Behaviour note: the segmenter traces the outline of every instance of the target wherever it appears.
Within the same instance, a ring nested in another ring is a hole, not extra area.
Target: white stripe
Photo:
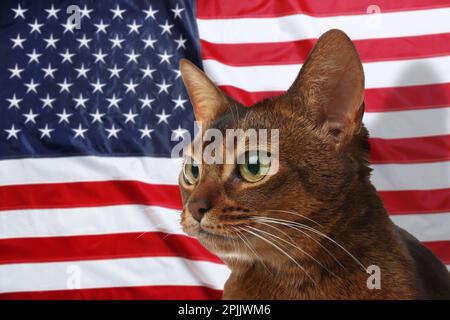
[[[392,139],[401,138],[420,137],[442,135],[446,135],[450,134],[450,107],[443,108],[414,110],[401,111],[383,112],[365,112],[363,121],[369,131],[370,136],[376,138]]]
[[[371,179],[378,191],[409,190],[420,190],[441,189],[450,188],[450,161],[444,161],[446,162],[441,162],[414,164],[385,164],[371,165],[374,170]]]
[[[391,218],[395,224],[408,231],[420,241],[422,242],[441,241],[450,241],[450,212],[445,213],[423,214],[392,215]]]
[[[209,262],[188,260],[180,258],[154,257],[150,258],[117,259],[107,260],[81,261],[66,262],[10,264],[0,265],[0,292],[26,292],[33,291],[66,290],[79,279],[79,289],[114,287],[143,286],[174,285],[188,286],[193,285],[206,286],[215,289],[222,289],[225,281],[229,275],[229,270],[225,265]]]
[[[450,56],[428,58],[392,61],[370,62],[363,64],[365,75],[365,88],[372,88],[395,87],[443,83],[450,82],[450,73],[441,71],[446,70],[450,70]],[[217,85],[229,85],[237,87],[250,92],[269,91],[284,91],[288,89],[298,74],[302,64],[255,66],[233,66],[227,65],[212,59],[203,60],[203,66],[206,73]]]
[[[146,157],[107,157],[85,156],[76,156],[78,157],[46,158],[3,160],[0,161],[0,185],[13,185],[22,184],[47,183],[122,180],[133,180],[156,184],[176,184],[181,167],[181,159],[160,158]]]
[[[448,21],[450,14],[450,8],[439,8],[441,9],[419,10],[385,13],[375,16],[366,14],[328,17],[313,17],[302,14],[298,14],[281,17],[269,18],[210,19],[196,19],[201,39],[215,43],[247,43],[280,42],[317,38],[329,29],[337,28],[343,30],[353,39],[366,39],[400,37],[450,32],[450,25]],[[377,22],[373,23],[374,19],[378,19]]]
[[[0,212],[0,239],[13,238],[66,236],[81,235],[89,235],[139,232],[161,232],[173,234],[184,234],[181,229],[180,224],[180,215],[177,211],[160,207],[152,206],[128,205],[120,205],[116,206],[80,208],[56,209],[38,209],[3,211]]]

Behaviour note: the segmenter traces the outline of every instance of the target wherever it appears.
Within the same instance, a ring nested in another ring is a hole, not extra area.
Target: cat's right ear
[[[185,59],[181,59],[179,68],[186,88],[193,107],[196,120],[203,122],[210,123],[226,110],[227,106],[227,98],[199,68],[189,61]]]

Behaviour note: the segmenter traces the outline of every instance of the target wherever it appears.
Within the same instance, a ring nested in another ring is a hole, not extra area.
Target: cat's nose
[[[194,219],[200,222],[203,217],[206,213],[206,212],[210,210],[212,206],[209,200],[205,199],[198,199],[200,200],[191,201],[188,206],[189,211]]]

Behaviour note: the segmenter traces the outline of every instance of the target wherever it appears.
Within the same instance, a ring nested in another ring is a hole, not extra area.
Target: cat
[[[285,94],[246,107],[222,93],[203,72],[187,60],[180,61],[180,71],[197,119],[206,128],[214,128],[219,130],[260,128],[279,129],[279,168],[275,174],[266,175],[268,164],[263,150],[256,150],[251,161],[249,155],[242,164],[204,164],[188,151],[179,180],[183,204],[181,222],[184,232],[198,239],[205,247],[220,257],[232,271],[224,286],[223,299],[450,299],[450,273],[434,254],[407,232],[392,223],[370,179],[368,131],[362,123],[364,108],[364,72],[359,56],[352,42],[344,32],[334,29],[323,34],[314,46],[295,81]],[[370,272],[369,266],[374,266],[374,274]]]

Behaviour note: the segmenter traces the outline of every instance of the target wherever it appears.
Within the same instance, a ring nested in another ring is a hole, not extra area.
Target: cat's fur
[[[223,259],[232,271],[224,290],[223,299],[450,299],[450,276],[445,266],[415,238],[392,223],[370,180],[368,132],[362,124],[364,81],[363,69],[357,52],[349,38],[341,31],[331,30],[320,38],[291,88],[283,95],[257,103],[249,109],[226,96],[196,67],[187,61],[181,61],[180,69],[197,117],[208,128],[216,128],[223,131],[228,128],[255,128],[280,129],[280,167],[278,173],[254,184],[243,182],[233,166],[216,164],[200,166],[200,180],[194,185],[188,185],[180,174],[180,186],[183,200],[182,225],[185,232],[198,238],[202,244]],[[252,226],[295,244],[295,247],[273,237],[266,235],[297,262],[254,235],[244,232],[247,242],[234,231],[241,226]],[[260,224],[251,219],[254,215],[294,221],[317,229],[328,238],[305,229],[298,229],[281,224]],[[368,275],[365,269],[369,264],[381,267],[381,288],[369,290],[367,286]],[[328,239],[334,239],[339,246]]]

